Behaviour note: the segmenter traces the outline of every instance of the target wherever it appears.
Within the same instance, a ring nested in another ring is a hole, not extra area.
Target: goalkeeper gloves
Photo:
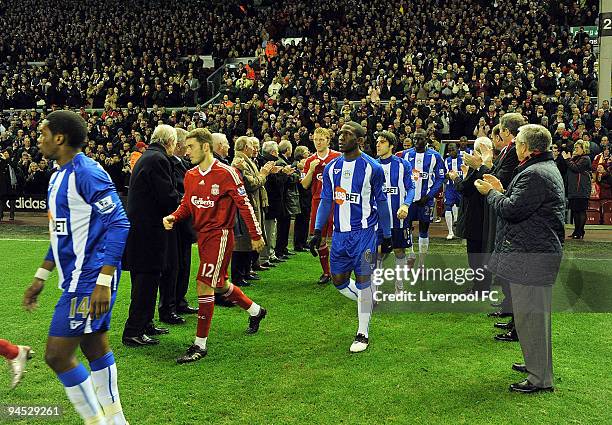
[[[318,255],[317,249],[318,249],[322,241],[322,239],[321,230],[317,229],[315,229],[314,234],[308,242],[308,244],[311,254],[315,257],[319,256]]]

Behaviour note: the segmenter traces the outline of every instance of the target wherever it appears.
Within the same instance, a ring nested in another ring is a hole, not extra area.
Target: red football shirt
[[[313,174],[311,186],[312,200],[318,200],[321,198],[322,182],[323,178],[322,177],[325,166],[338,157],[341,156],[341,153],[330,149],[326,157],[322,158],[318,156],[318,153],[316,153],[307,158],[304,168],[305,175],[309,171],[311,162],[315,159],[319,159],[320,161],[318,165],[317,165]]]
[[[173,214],[177,222],[185,219],[190,216],[193,218],[193,227],[196,232],[204,232],[214,230],[233,229],[235,221],[236,210],[238,209],[247,227],[252,240],[260,240],[262,232],[248,197],[239,173],[232,167],[215,160],[207,170],[203,171],[197,166],[191,169],[186,173],[184,181],[185,194],[177,210]]]

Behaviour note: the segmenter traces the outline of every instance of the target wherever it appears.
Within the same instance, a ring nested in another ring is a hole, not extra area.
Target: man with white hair
[[[213,154],[215,158],[225,165],[229,165],[229,161],[227,159],[229,154],[230,146],[229,142],[226,135],[222,133],[212,133],[213,147]]]
[[[515,326],[525,363],[512,365],[512,370],[527,374],[527,378],[510,386],[511,392],[530,393],[553,390],[552,344],[551,320],[552,288],[558,273],[563,253],[565,210],[565,196],[563,179],[554,161],[550,149],[552,140],[550,132],[540,125],[529,124],[520,127],[515,139],[515,148],[519,163],[515,175],[508,185],[503,185],[499,178],[488,173],[474,182],[475,186],[495,212],[497,217],[497,234],[494,251],[489,264],[492,272],[510,282]]]
[[[170,158],[173,154],[177,143],[177,130],[171,126],[163,124],[155,128],[148,148],[135,165],[131,175],[129,186],[127,215],[132,225],[129,234],[125,251],[125,268],[131,272],[131,301],[128,318],[124,329],[122,341],[126,346],[141,346],[156,345],[160,341],[150,336],[168,333],[168,329],[158,328],[152,325],[155,311],[156,296],[162,273],[166,263],[168,236],[161,223],[163,218],[175,210],[180,201],[180,196],[176,188]]]
[[[265,186],[268,197],[268,207],[265,216],[264,224],[265,228],[265,233],[267,237],[266,244],[260,255],[260,259],[265,263],[269,262],[276,263],[285,261],[287,258],[277,256],[275,251],[276,247],[277,226],[277,222],[283,215],[285,198],[284,198],[287,179],[287,174],[279,172],[281,168],[281,162],[279,156],[279,148],[277,143],[273,141],[263,142],[262,149],[262,154],[264,162],[274,162],[275,164],[273,171],[268,177],[266,181]]]
[[[456,226],[456,236],[466,239],[468,260],[469,266],[474,270],[483,269],[486,259],[483,253],[483,216],[486,210],[486,206],[483,198],[474,187],[474,181],[482,176],[478,171],[462,164],[460,173],[455,170],[448,170],[448,178],[453,182],[455,190],[461,195],[462,199],[459,208]],[[488,137],[479,137],[474,144],[474,151],[480,155],[493,149],[493,142]],[[483,280],[474,280],[470,291],[480,291],[489,290],[490,284],[490,279],[487,275]],[[498,124],[494,130],[500,130]]]

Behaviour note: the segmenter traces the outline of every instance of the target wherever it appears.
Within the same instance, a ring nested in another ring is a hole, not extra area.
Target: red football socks
[[[211,324],[213,314],[214,310],[214,295],[208,295],[204,296],[199,296],[198,299],[199,306],[198,309],[198,320],[196,336],[200,338],[205,338],[208,336]]]
[[[331,275],[329,261],[329,247],[326,245],[322,245],[324,246],[319,247],[318,250],[319,257],[322,269],[324,274],[327,275]]]
[[[241,290],[240,288],[230,283],[230,289],[223,295],[227,300],[236,304],[240,307],[245,310],[249,309],[254,302],[246,296]]]
[[[2,356],[8,359],[8,360],[12,360],[16,358],[19,352],[19,348],[18,346],[13,344],[6,340],[2,339],[0,339],[0,356]]]

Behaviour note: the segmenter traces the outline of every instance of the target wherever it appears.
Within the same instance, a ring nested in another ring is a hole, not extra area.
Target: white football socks
[[[367,338],[368,336],[369,325],[372,313],[373,307],[373,293],[371,285],[367,286],[369,287],[359,290],[358,309],[358,329],[357,333],[364,334]]]
[[[429,241],[429,237],[425,237],[425,238],[419,236],[419,254],[426,254],[428,251]]]
[[[453,212],[451,211],[445,211],[445,219],[449,235],[454,235],[453,230]]]
[[[260,313],[261,309],[261,307],[257,304],[254,301],[252,304],[247,310],[250,316],[256,316]]]
[[[336,287],[341,294],[350,299],[356,302],[358,298],[358,294],[359,290],[357,289],[355,281],[351,278],[348,283]]]

